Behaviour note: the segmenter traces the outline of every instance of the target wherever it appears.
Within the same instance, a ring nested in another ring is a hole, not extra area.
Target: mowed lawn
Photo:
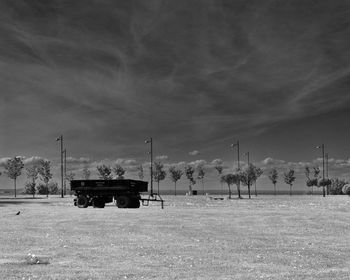
[[[147,207],[143,206],[139,209],[119,209],[112,204],[103,209],[80,209],[72,205],[73,197],[41,199],[0,199],[0,279],[7,279],[319,279],[350,279],[350,196],[331,196],[324,198],[320,196],[261,196],[239,200],[211,200],[204,196],[191,197],[179,196],[165,196],[165,208],[161,209],[159,204],[154,203]],[[26,261],[26,256],[30,253],[50,262],[47,264],[29,265]],[[14,215],[20,210],[20,215]]]

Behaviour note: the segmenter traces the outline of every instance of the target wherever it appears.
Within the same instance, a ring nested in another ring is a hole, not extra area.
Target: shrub
[[[343,194],[345,194],[350,195],[350,184],[347,184],[343,186],[342,190]]]
[[[56,182],[50,182],[48,186],[49,190],[49,193],[52,194],[59,194],[59,192],[58,183]]]
[[[319,185],[320,187],[332,185],[330,184],[332,183],[330,179],[322,179],[319,181]]]
[[[329,189],[329,193],[332,195],[339,195],[343,194],[342,189],[345,184],[346,186],[346,182],[343,180],[336,178],[337,179],[332,179],[331,184]]]
[[[316,179],[308,179],[306,183],[308,187],[317,186],[318,184],[318,180]]]
[[[40,183],[37,187],[38,194],[42,195],[46,195],[47,193],[47,188],[45,184]]]
[[[26,194],[30,194],[34,196],[36,192],[36,186],[35,182],[26,182],[25,185],[25,192]]]

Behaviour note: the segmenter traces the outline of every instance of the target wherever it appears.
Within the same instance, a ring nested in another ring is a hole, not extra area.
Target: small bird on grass
[[[16,214],[16,215],[20,215],[20,211],[19,210]]]

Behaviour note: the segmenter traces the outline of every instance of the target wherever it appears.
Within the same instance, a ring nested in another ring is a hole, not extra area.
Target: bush
[[[30,194],[34,196],[36,192],[36,186],[35,182],[26,182],[25,185],[25,192],[26,194]]]
[[[332,182],[331,181],[330,179],[321,179],[319,182],[319,187],[328,186],[330,186]]]
[[[317,186],[318,184],[318,180],[316,179],[308,179],[306,183],[308,187]]]
[[[38,194],[45,195],[47,194],[47,188],[45,184],[40,183],[37,187]]]
[[[50,182],[48,186],[49,188],[49,193],[52,194],[59,194],[59,192],[58,183],[56,182]]]
[[[332,195],[339,195],[343,194],[342,190],[343,186],[347,183],[345,181],[337,178],[336,179],[332,179],[331,184],[329,189],[329,193]]]
[[[350,184],[347,184],[343,186],[342,190],[343,194],[345,194],[350,195]]]

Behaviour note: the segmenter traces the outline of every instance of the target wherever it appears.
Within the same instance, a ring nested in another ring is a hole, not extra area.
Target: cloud
[[[90,159],[85,157],[76,158],[74,157],[67,157],[66,160],[67,163],[85,164],[89,163],[90,161]]]
[[[5,158],[0,158],[0,166],[3,167],[4,167],[9,159],[12,159],[9,157],[3,157]]]
[[[284,160],[280,160],[271,158],[272,157],[269,157],[265,158],[262,162],[263,164],[268,166],[271,165],[282,165],[286,163]]]
[[[204,167],[207,163],[207,161],[203,159],[201,159],[199,160],[194,161],[187,163],[190,165],[192,165],[196,167],[196,169],[199,165],[200,166]]]
[[[199,151],[195,150],[188,153],[190,154],[188,155],[195,156],[199,154]]]
[[[168,156],[166,155],[160,155],[155,157],[157,158],[155,159],[160,160],[164,160],[168,159]]]
[[[223,161],[220,159],[215,159],[210,163],[215,166],[218,165],[223,165]]]
[[[135,159],[131,159],[117,158],[119,159],[115,160],[115,163],[123,166],[124,165],[129,166],[133,166],[138,165],[137,161]]]
[[[23,161],[24,164],[27,165],[33,164],[37,164],[42,160],[46,160],[47,162],[47,159],[42,157],[37,156],[33,156],[29,158],[24,158]]]

